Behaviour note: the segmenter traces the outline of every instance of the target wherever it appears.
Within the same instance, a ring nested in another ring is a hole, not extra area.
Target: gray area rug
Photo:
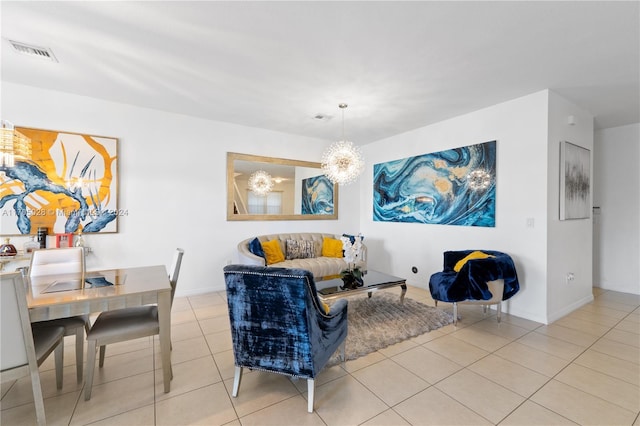
[[[445,326],[454,322],[451,314],[408,298],[401,305],[399,294],[383,292],[375,292],[371,298],[348,298],[348,334],[346,342],[346,360],[352,360],[399,342]],[[328,362],[328,366],[334,365],[340,362],[340,348]]]

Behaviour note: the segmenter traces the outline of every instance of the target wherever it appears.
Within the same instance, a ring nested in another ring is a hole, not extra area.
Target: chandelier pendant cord
[[[343,134],[342,140],[345,141],[346,141],[345,124],[345,107],[346,109],[348,105],[345,103],[341,103],[340,105],[339,103],[339,108],[341,108],[342,114],[342,136]]]

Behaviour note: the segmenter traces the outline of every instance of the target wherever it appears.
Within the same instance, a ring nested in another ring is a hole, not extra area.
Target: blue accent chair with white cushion
[[[308,412],[313,412],[315,378],[338,348],[342,345],[342,357],[344,361],[344,344],[347,334],[347,301],[343,298],[332,305],[328,313],[317,295],[313,274],[307,270],[247,265],[227,265],[224,270],[235,363],[235,373],[232,396],[237,397],[243,368],[259,370],[307,379],[308,395]]]
[[[458,317],[457,308],[458,303],[483,305],[485,310],[488,305],[497,305],[497,319],[500,323],[502,301],[507,300],[517,293],[520,287],[514,262],[508,254],[492,250],[462,250],[460,251],[444,251],[444,264],[443,271],[431,275],[429,283],[430,292],[437,306],[437,301],[453,303],[454,324],[457,324]],[[473,258],[474,254],[479,252],[489,257]]]

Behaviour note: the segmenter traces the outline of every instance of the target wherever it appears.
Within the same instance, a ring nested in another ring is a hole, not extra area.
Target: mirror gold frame
[[[256,163],[255,170],[272,167],[291,166],[292,170],[299,167],[304,168],[318,169],[318,174],[321,174],[321,163],[305,161],[270,157],[228,152],[227,155],[227,221],[234,221],[284,220],[338,220],[338,185],[333,183],[333,214],[291,214],[287,213],[281,214],[258,214],[238,213],[236,206],[234,194],[239,191],[236,182],[236,177],[239,173],[236,169],[236,165],[244,164],[239,162]]]

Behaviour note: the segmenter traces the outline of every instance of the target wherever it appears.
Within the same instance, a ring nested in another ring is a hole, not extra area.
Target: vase
[[[0,256],[15,256],[17,253],[16,247],[12,244],[10,242],[10,238],[5,238],[5,243],[0,246]]]
[[[362,287],[364,283],[362,277],[357,274],[353,271],[346,271],[342,273],[341,278],[344,284],[343,289],[355,289],[359,287]]]

